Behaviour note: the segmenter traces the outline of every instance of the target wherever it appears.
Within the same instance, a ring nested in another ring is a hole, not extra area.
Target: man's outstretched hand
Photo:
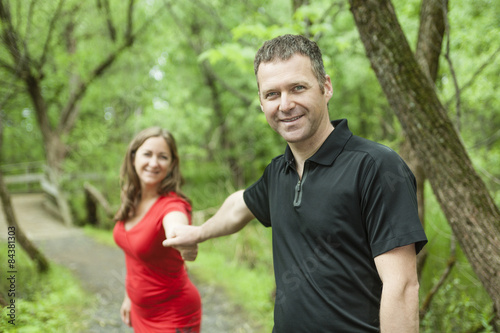
[[[169,230],[167,239],[163,241],[162,245],[165,247],[172,247],[179,251],[184,260],[192,261],[196,259],[197,254],[200,230],[200,227],[196,226],[182,225],[178,225]]]

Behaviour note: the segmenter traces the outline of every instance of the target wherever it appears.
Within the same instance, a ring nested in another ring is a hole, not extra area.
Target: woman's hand
[[[125,297],[120,309],[120,313],[122,321],[127,325],[130,327],[132,327],[130,318],[131,302],[127,294],[125,294]]]

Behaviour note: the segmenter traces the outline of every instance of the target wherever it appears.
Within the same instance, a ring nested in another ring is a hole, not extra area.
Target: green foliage
[[[194,275],[195,279],[207,283],[214,283],[224,290],[234,303],[242,307],[254,321],[262,325],[264,333],[272,330],[273,322],[273,311],[274,301],[273,294],[275,286],[272,262],[271,235],[270,230],[263,227],[256,221],[247,226],[243,231],[230,236],[212,240],[200,244],[198,257],[195,262],[189,264],[190,272]]]
[[[353,133],[384,143],[396,149],[401,140],[401,128],[384,95],[366,57],[346,1],[317,0],[294,11],[290,0],[232,2],[225,0],[171,1],[169,6],[157,1],[136,2],[134,13],[136,28],[147,22],[147,27],[137,38],[132,48],[120,54],[108,72],[90,85],[79,105],[79,113],[74,128],[63,138],[67,146],[63,183],[78,223],[85,224],[86,217],[82,185],[86,180],[99,187],[114,208],[119,206],[119,170],[128,143],[135,133],[149,126],[161,125],[173,133],[178,143],[186,191],[196,210],[218,207],[230,192],[255,182],[272,158],[284,151],[285,143],[269,127],[260,109],[253,69],[253,56],[264,41],[284,33],[302,33],[317,41],[323,52],[326,70],[332,79],[334,94],[330,102],[331,119],[348,118]],[[454,97],[456,93],[450,67],[445,58],[441,57],[436,90],[454,122],[461,124],[461,136],[478,172],[487,185],[496,201],[500,205],[500,101],[498,97],[500,70],[499,62],[500,2],[487,0],[470,1],[458,0],[449,3],[450,55],[460,88],[461,106],[459,120]],[[71,90],[72,74],[88,79],[90,71],[116,47],[111,40],[104,13],[94,2],[68,0],[55,24],[45,68],[41,87],[50,109],[51,124],[56,124]],[[253,305],[262,313],[268,311],[271,283],[263,281],[271,276],[270,237],[260,226],[251,226],[240,234],[204,244],[193,270],[220,272],[220,267],[228,267],[228,276],[222,280],[227,289],[246,286],[261,294],[255,304],[252,297],[244,296],[244,303]],[[23,82],[16,80],[0,61],[0,116],[4,130],[1,164],[40,161],[45,159],[43,143],[36,116]],[[424,332],[476,327],[491,314],[490,300],[459,250],[459,261],[443,289],[439,292],[423,322]],[[34,10],[29,14],[29,1],[10,2],[13,16],[34,59],[41,55],[58,2],[34,2]],[[428,199],[427,231],[430,237],[428,248],[431,252],[422,281],[422,295],[426,294],[442,271],[447,259],[451,232],[434,199]],[[410,46],[415,50],[419,24],[420,0],[394,0],[393,4]],[[126,29],[126,2],[110,0],[111,17],[117,29],[117,42],[124,41]],[[72,23],[76,46],[74,52],[69,52],[65,40]],[[4,45],[0,43],[0,59],[10,65],[11,59]],[[238,269],[255,275],[255,280],[240,277]],[[113,224],[100,211],[103,226],[110,228]]]
[[[421,332],[427,333],[436,332],[441,332],[445,333],[454,332],[494,332],[493,328],[490,324],[493,314],[493,308],[491,304],[485,307],[481,307],[483,302],[478,302],[478,298],[470,294],[468,288],[472,283],[464,284],[463,278],[454,278],[441,288],[433,303],[432,308],[428,314],[421,322]],[[481,296],[487,298],[484,291]]]
[[[87,225],[83,227],[84,232],[87,236],[91,237],[99,243],[107,245],[111,247],[115,247],[117,246],[114,240],[112,232],[110,230],[106,230],[97,228]]]
[[[15,327],[9,323],[10,318],[7,314],[11,311],[6,308],[0,310],[0,331],[5,332],[80,332],[85,330],[85,317],[91,316],[89,312],[93,299],[82,290],[78,282],[67,269],[58,266],[52,263],[49,272],[44,274],[38,273],[27,255],[17,246],[16,254],[17,258],[16,289],[15,301],[16,309]],[[2,278],[0,282],[0,291],[9,290],[8,279]],[[3,264],[7,262],[6,251],[0,251],[0,259]],[[6,243],[0,242],[1,248],[7,248]],[[6,271],[4,266],[1,271]]]

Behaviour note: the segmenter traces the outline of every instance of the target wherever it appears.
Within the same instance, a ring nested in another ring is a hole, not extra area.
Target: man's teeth
[[[296,120],[300,118],[301,118],[301,116],[297,116],[299,117],[295,117],[290,119],[285,119],[284,122],[291,122]]]

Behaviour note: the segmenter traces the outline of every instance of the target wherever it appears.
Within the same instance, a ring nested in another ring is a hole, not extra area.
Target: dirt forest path
[[[99,243],[84,234],[79,228],[67,228],[43,207],[44,194],[27,194],[23,195],[14,195],[12,199],[16,216],[20,226],[27,235],[44,253],[51,261],[62,265],[70,269],[80,280],[84,289],[96,295],[97,301],[93,309],[87,332],[93,333],[104,332],[134,332],[120,321],[119,310],[123,298],[125,270],[123,254],[120,249]],[[202,333],[225,333],[260,332],[236,305],[230,303],[219,288],[198,283],[194,277],[193,279],[202,297],[203,310],[202,327]],[[0,238],[5,238],[7,228],[3,213],[0,216]]]

